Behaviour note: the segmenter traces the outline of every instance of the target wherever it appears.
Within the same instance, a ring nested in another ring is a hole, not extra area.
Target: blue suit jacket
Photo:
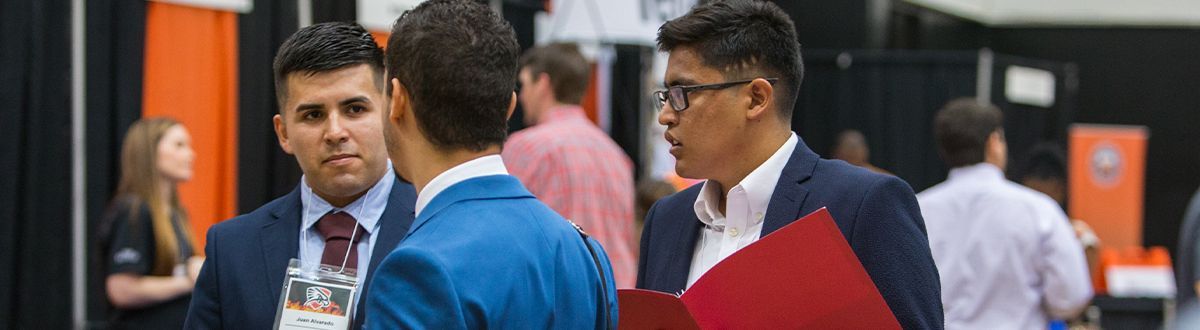
[[[939,277],[928,245],[926,229],[912,189],[904,181],[892,176],[876,174],[844,162],[821,159],[800,140],[782,173],[769,203],[762,230],[764,236],[822,207],[827,207],[839,228],[902,326],[907,329],[941,329],[943,324]],[[694,203],[703,185],[697,185],[662,199],[648,211],[642,236],[637,287],[671,293],[679,292],[685,287],[702,224],[694,212]]]
[[[254,211],[214,225],[207,232],[206,260],[197,279],[184,329],[267,329],[273,326],[279,298],[289,260],[298,256],[302,206],[299,186],[292,192],[265,205]],[[385,210],[380,219],[380,232],[372,252],[366,281],[360,286],[364,293],[370,289],[371,276],[385,255],[399,244],[412,223],[416,193],[411,184],[397,180],[393,184]],[[361,328],[365,305],[359,302],[352,328]]]
[[[579,329],[600,328],[603,323],[602,283],[594,259],[585,246],[580,235],[567,221],[536,199],[514,177],[507,175],[492,175],[465,180],[451,186],[433,198],[415,222],[410,233],[399,246],[386,257],[375,274],[373,290],[367,292],[368,329],[479,329],[488,328],[539,329]],[[589,240],[602,265],[614,329],[617,315],[615,289],[608,257],[594,240]]]

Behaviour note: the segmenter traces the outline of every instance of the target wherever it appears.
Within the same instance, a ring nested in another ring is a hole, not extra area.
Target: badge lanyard
[[[342,265],[323,265],[318,261],[314,263],[302,263],[300,259],[292,258],[286,271],[273,329],[323,329],[334,330],[349,329],[355,309],[354,299],[358,288],[357,269],[349,272],[346,268],[349,254],[357,248],[355,240],[358,230],[354,229]],[[355,221],[359,220],[371,195],[370,189],[364,197],[355,217]],[[308,215],[311,197],[303,193],[304,215]],[[306,245],[308,237],[308,230],[301,230],[301,241]],[[303,259],[305,249],[300,249],[299,253]]]
[[[356,229],[352,231],[350,239],[351,244],[348,244],[348,247],[343,257],[343,262],[337,269],[335,272],[340,273],[344,273],[346,265],[348,261],[349,254],[357,248],[355,240],[358,230]],[[370,200],[370,196],[374,189],[369,189],[362,199],[362,202],[358,210],[354,216],[356,222],[361,218],[366,205]],[[303,214],[308,216],[311,203],[311,194],[302,194],[304,207]],[[310,231],[306,229],[301,231],[301,240],[302,244],[306,244],[308,241],[308,233]],[[300,260],[304,260],[305,252],[308,249],[300,249],[301,256]]]

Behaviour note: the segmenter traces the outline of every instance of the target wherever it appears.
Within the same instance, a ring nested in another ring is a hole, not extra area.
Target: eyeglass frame
[[[780,78],[760,78],[710,84],[672,86],[665,90],[661,90],[653,92],[654,99],[657,103],[657,109],[661,110],[665,105],[670,104],[672,109],[678,112],[684,111],[690,107],[689,94],[694,91],[703,90],[720,90],[743,84],[750,83],[758,79],[764,79],[773,86]],[[672,100],[671,93],[677,89],[681,94],[683,102],[682,108],[677,108]]]

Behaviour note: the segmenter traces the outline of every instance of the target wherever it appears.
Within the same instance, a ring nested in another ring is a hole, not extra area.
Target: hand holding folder
[[[696,281],[685,293],[678,297],[655,291],[634,289],[618,290],[620,308],[619,325],[621,329],[697,329],[734,328],[745,329],[772,328],[804,328],[899,329],[900,325],[824,207],[760,239],[721,261]]]

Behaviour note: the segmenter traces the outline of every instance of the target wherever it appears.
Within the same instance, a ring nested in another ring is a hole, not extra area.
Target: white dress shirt
[[[315,226],[322,216],[332,212],[345,212],[350,215],[365,229],[366,233],[356,244],[358,255],[358,267],[356,275],[357,280],[360,285],[365,282],[368,270],[371,255],[380,226],[379,220],[385,210],[395,178],[394,172],[389,161],[385,175],[361,197],[342,208],[336,208],[318,195],[308,185],[305,177],[301,177],[301,199],[303,206],[298,255],[301,263],[309,266],[319,264],[322,258],[325,245],[324,238]],[[360,289],[355,294],[354,305],[358,302],[362,293]]]
[[[443,191],[457,183],[473,178],[494,175],[507,175],[508,172],[500,155],[488,155],[468,161],[451,168],[435,177],[418,193],[415,206],[415,215],[419,218],[423,209],[428,205],[431,200]]]
[[[798,142],[797,136],[793,133],[773,155],[751,172],[741,181],[726,192],[726,211],[723,215],[719,210],[720,194],[718,184],[710,180],[706,180],[694,205],[694,210],[698,218],[704,225],[694,252],[686,287],[690,286],[716,264],[730,255],[760,238],[763,222],[769,203],[782,172]]]
[[[927,230],[932,254],[939,271],[946,329],[1045,329],[1050,319],[1069,317],[1087,304],[1092,295],[1091,283],[1084,253],[1063,211],[1053,200],[1043,194],[1006,180],[999,167],[986,163],[951,169],[947,180],[917,195]]]

